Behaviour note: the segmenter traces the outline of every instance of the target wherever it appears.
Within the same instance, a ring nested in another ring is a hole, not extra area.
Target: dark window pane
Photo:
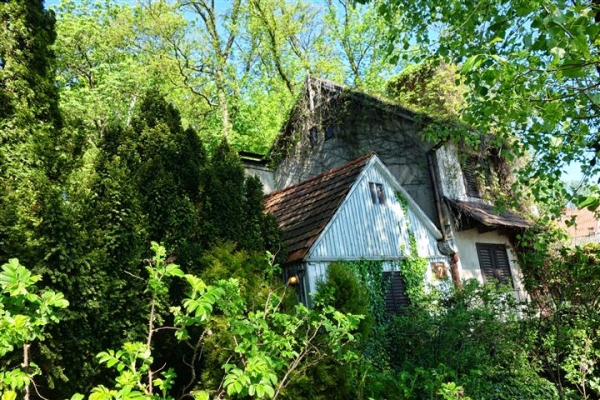
[[[377,190],[377,195],[379,203],[380,204],[385,204],[385,195],[382,184],[376,184]]]
[[[309,137],[311,145],[315,146],[318,142],[318,133],[316,128],[314,127],[309,130]]]
[[[375,204],[385,204],[385,193],[384,189],[383,184],[370,182],[369,185],[371,196],[372,202]]]

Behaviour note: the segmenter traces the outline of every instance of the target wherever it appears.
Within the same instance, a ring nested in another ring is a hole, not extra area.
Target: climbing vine
[[[406,293],[411,303],[416,306],[424,305],[426,301],[426,295],[423,280],[429,266],[428,260],[418,255],[417,241],[410,225],[410,221],[408,218],[408,201],[402,193],[395,191],[395,197],[400,205],[405,216],[404,221],[405,228],[408,234],[408,238],[409,248],[405,258],[399,261],[399,268],[405,282],[406,288]]]
[[[385,283],[383,279],[383,261],[375,260],[359,260],[357,261],[341,261],[343,265],[355,274],[361,283],[365,286],[369,299],[369,311],[377,324],[385,319]]]

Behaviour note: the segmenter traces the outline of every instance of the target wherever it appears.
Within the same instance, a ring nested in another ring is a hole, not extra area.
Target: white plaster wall
[[[461,169],[456,145],[449,143],[436,150],[437,164],[442,195],[452,199],[461,200],[468,200],[468,198],[464,182],[462,169]]]
[[[244,165],[245,176],[257,176],[263,185],[263,190],[264,194],[268,194],[275,190],[274,177],[274,171],[268,168],[259,166],[249,165]]]
[[[516,254],[509,240],[506,236],[501,235],[496,231],[481,233],[476,229],[471,229],[454,233],[454,238],[459,249],[460,265],[460,275],[462,279],[476,279],[483,284],[483,277],[479,262],[476,246],[476,243],[506,244],[513,283],[515,289],[514,293],[516,300],[524,301],[528,298],[522,282],[523,278],[521,270],[518,264]]]

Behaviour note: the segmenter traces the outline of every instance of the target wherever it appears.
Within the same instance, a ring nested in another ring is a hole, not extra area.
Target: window
[[[479,171],[480,165],[479,161],[479,157],[475,156],[467,156],[464,165],[462,166],[464,182],[465,184],[467,195],[473,197],[480,198],[481,196]]]
[[[481,270],[484,278],[484,282],[497,282],[501,284],[509,284],[512,288],[513,284],[509,261],[507,253],[506,246],[501,244],[496,244],[476,243],[476,246]]]
[[[403,276],[401,275],[400,271],[384,271],[382,276],[386,288],[385,295],[385,308],[387,312],[399,314],[409,305],[409,299],[406,293],[406,287]]]
[[[381,183],[376,183],[370,182],[369,185],[371,196],[371,198],[373,202],[373,204],[381,204],[381,205],[385,204],[385,194],[383,186]]]
[[[310,142],[313,147],[318,144],[318,132],[316,127],[312,127],[309,131],[309,138]]]
[[[333,138],[334,134],[334,129],[332,125],[328,125],[325,130],[325,140],[329,140],[329,139]]]

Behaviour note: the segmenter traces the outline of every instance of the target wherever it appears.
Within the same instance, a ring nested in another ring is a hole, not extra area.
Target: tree
[[[230,146],[225,138],[214,151],[211,157],[209,165],[206,171],[204,187],[205,193],[203,208],[204,232],[208,245],[214,245],[219,240],[232,241],[236,243],[241,243],[243,234],[244,206],[244,170],[237,154]]]
[[[186,267],[194,264],[194,258],[200,254],[202,248],[200,226],[199,205],[202,189],[201,174],[205,167],[206,155],[204,146],[193,129],[184,130],[181,124],[181,119],[177,110],[156,91],[149,91],[142,97],[139,113],[132,123],[135,143],[135,150],[139,161],[138,165],[132,165],[132,176],[139,194],[142,212],[147,218],[148,236],[150,240],[164,240],[170,251],[180,257],[179,261]]]
[[[398,70],[398,66],[392,65],[390,61],[394,55],[386,52],[380,45],[381,38],[384,34],[386,29],[385,20],[378,14],[375,6],[371,4],[361,5],[351,1],[343,0],[326,0],[327,7],[325,11],[324,20],[326,27],[326,35],[330,37],[331,45],[336,51],[336,63],[341,64],[337,67],[344,70],[342,79],[348,85],[371,93],[382,94],[386,78],[393,72]]]
[[[466,88],[456,81],[460,79],[456,66],[443,64],[434,65],[430,62],[408,67],[400,74],[391,78],[386,85],[386,94],[401,104],[434,117],[450,119],[451,118],[458,119],[465,105],[464,96]]]
[[[201,116],[206,110],[196,104],[181,102],[181,89],[178,82],[179,72],[177,64],[164,44],[166,40],[175,40],[183,34],[185,27],[185,19],[161,2],[150,4],[146,7],[89,0],[79,2],[64,0],[55,9],[58,14],[56,51],[58,75],[57,79],[61,94],[61,107],[64,111],[66,122],[71,129],[83,130],[93,144],[97,144],[108,127],[115,124],[128,125],[133,117],[136,105],[146,91],[153,87],[161,88],[170,95],[169,100]],[[166,38],[162,41],[156,40],[156,36]],[[197,125],[196,119],[189,122]]]
[[[42,184],[48,179],[55,181],[64,175],[61,166],[60,151],[52,152],[52,145],[60,146],[59,139],[62,122],[58,107],[58,92],[54,84],[53,63],[53,54],[50,48],[55,38],[53,14],[44,10],[41,1],[0,2],[0,36],[0,89],[2,100],[0,107],[0,211],[1,224],[0,233],[0,259],[7,260],[9,254],[17,255],[28,262],[31,250],[27,248],[32,243],[22,229],[35,224],[41,213],[30,212],[37,202],[36,194],[31,186],[33,183]]]
[[[384,62],[387,58],[376,42],[383,30],[383,20],[371,5],[355,7],[345,1],[328,3],[327,7],[309,2],[287,2],[279,0],[222,3],[200,0],[169,2],[142,2],[134,6],[93,0],[79,2],[64,0],[56,9],[58,16],[58,40],[55,47],[58,57],[59,85],[62,95],[61,105],[70,129],[84,131],[92,143],[96,144],[110,123],[129,124],[143,93],[151,86],[157,86],[181,113],[183,127],[194,127],[209,150],[217,146],[225,135],[234,148],[267,153],[308,74],[345,82],[373,92],[381,91],[386,76],[398,68]]]
[[[379,9],[388,21],[400,17],[401,25],[389,25],[387,46],[391,49],[397,46],[406,50],[404,57],[415,58],[411,48],[413,43],[419,43],[418,59],[432,57],[461,65],[461,72],[470,88],[467,94],[467,106],[462,116],[465,121],[482,131],[495,133],[498,137],[511,139],[514,143],[513,149],[518,155],[529,152],[532,160],[521,171],[521,183],[533,188],[533,193],[546,202],[552,199],[544,196],[544,189],[558,182],[564,165],[571,162],[582,162],[582,171],[590,178],[600,172],[600,165],[597,161],[599,146],[598,130],[600,105],[597,81],[600,68],[598,39],[600,15],[598,2],[536,1],[450,1],[446,2],[390,0],[384,2]],[[598,191],[586,201],[580,201],[581,206],[597,207],[600,203]]]

